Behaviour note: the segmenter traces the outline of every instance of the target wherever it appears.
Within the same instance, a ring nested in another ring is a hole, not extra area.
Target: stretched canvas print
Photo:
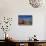
[[[21,25],[32,25],[32,15],[19,15],[18,18],[18,24]]]

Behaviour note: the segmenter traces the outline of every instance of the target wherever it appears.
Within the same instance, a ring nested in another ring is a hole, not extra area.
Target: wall
[[[45,17],[45,24],[44,24],[45,26],[44,31],[45,29],[44,33],[44,37],[45,36],[44,38],[46,39],[46,15]]]
[[[38,39],[40,40],[44,40],[45,38],[45,33],[44,35],[45,31],[45,27],[44,29],[45,25],[45,17],[46,13],[44,12],[46,12],[46,8],[44,8],[45,6],[44,7],[36,8],[32,8],[30,5],[28,0],[0,0],[0,16],[3,17],[4,16],[9,17],[13,17],[13,20],[12,25],[10,31],[8,31],[8,35],[9,33],[11,38],[12,37],[17,40],[26,40],[30,38],[28,37],[32,37],[35,33],[36,34]],[[28,14],[33,16],[33,25],[31,26],[19,26],[18,23],[18,15],[21,15],[19,14],[23,15]],[[4,39],[1,35],[0,38],[1,40],[3,38]],[[2,30],[1,32],[0,34],[3,35],[1,34],[2,32]]]

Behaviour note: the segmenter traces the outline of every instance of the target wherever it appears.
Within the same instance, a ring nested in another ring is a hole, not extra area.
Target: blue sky
[[[20,20],[21,19],[25,19],[24,20],[28,19],[32,20],[32,15],[19,15]]]

